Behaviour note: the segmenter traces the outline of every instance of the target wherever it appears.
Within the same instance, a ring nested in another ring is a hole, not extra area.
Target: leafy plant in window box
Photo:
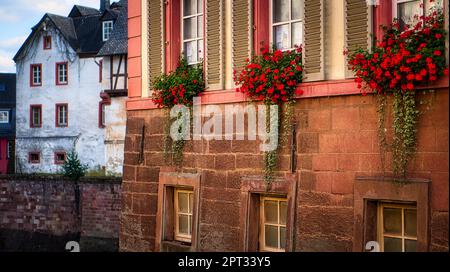
[[[278,119],[282,119],[281,125],[282,135],[280,143],[285,143],[293,118],[293,109],[294,97],[303,93],[297,86],[303,79],[302,48],[297,46],[294,50],[283,51],[274,49],[270,51],[268,45],[261,48],[261,54],[253,56],[251,60],[247,59],[246,65],[240,72],[234,71],[234,81],[237,86],[236,91],[242,93],[246,96],[255,101],[262,101],[266,106],[266,133],[270,124],[278,123]],[[280,144],[277,143],[276,149],[269,151],[265,151],[264,161],[265,181],[269,184],[273,181],[273,177],[278,163],[278,152]],[[283,113],[270,114],[270,105],[284,106]],[[278,133],[278,129],[274,132],[271,128],[269,133]]]
[[[152,101],[160,108],[166,109],[165,112],[166,120],[164,128],[164,151],[166,159],[171,155],[174,162],[179,167],[182,163],[185,140],[181,139],[177,140],[171,140],[170,136],[170,127],[173,121],[180,121],[183,117],[181,113],[176,117],[171,119],[170,115],[170,109],[177,105],[181,105],[188,106],[192,113],[193,98],[201,95],[205,87],[203,76],[203,64],[201,63],[194,65],[188,65],[186,59],[181,58],[178,66],[176,70],[155,78],[153,82],[154,90],[152,97]],[[178,132],[181,133],[181,126]]]
[[[396,18],[389,27],[382,27],[385,33],[380,42],[370,51],[366,49],[359,49],[349,54],[348,59],[349,66],[356,76],[355,80],[364,95],[369,92],[379,95],[379,104],[378,108],[379,118],[379,142],[384,151],[389,147],[386,138],[385,118],[386,120],[387,95],[393,95],[392,111],[393,115],[393,140],[391,145],[393,158],[393,173],[405,179],[408,163],[416,151],[416,144],[417,120],[420,113],[417,107],[416,97],[417,87],[436,81],[440,77],[444,75],[448,76],[448,70],[445,59],[445,41],[444,16],[441,9],[435,9],[427,16],[421,16],[419,22],[411,27],[407,26],[401,30]]]

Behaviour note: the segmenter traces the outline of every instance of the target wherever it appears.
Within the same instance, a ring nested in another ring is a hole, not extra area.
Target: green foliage
[[[88,169],[87,165],[82,164],[79,159],[76,151],[72,150],[67,156],[66,160],[62,166],[63,170],[63,175],[73,180],[77,181],[86,174],[87,169]]]

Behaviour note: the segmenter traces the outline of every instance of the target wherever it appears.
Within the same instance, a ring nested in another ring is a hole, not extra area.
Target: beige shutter
[[[205,57],[206,61],[205,65],[206,87],[213,90],[223,89],[223,57],[224,41],[223,37],[224,19],[224,0],[205,0],[206,10],[205,19],[206,17],[206,46],[205,44],[206,51]]]
[[[155,77],[159,76],[162,72],[163,54],[163,22],[163,0],[148,0],[148,21],[149,25],[148,30],[148,50],[149,72],[150,88]]]
[[[345,37],[346,37],[345,44],[346,48],[351,52],[359,48],[365,48],[369,49],[371,42],[371,29],[372,25],[371,6],[368,6],[366,0],[345,0],[345,20],[346,28]],[[347,71],[347,77],[353,77],[351,71]]]
[[[232,7],[232,59],[232,63],[233,69],[237,68],[238,69],[243,68],[245,64],[247,58],[249,58],[251,50],[250,48],[251,44],[250,40],[251,38],[250,5],[250,0],[233,0]]]
[[[304,81],[324,80],[324,5],[323,0],[304,0],[304,13],[305,19],[304,34],[305,32],[304,41],[304,55],[305,77]]]

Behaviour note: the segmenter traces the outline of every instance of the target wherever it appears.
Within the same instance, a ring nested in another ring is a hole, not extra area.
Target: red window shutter
[[[165,46],[166,46],[165,57],[165,72],[168,73],[175,70],[177,68],[179,59],[181,54],[181,1],[174,0],[170,0],[166,2],[166,6],[165,13],[166,17],[165,26],[166,30],[165,37],[166,41]]]
[[[254,37],[253,42],[253,49],[255,54],[259,54],[262,45],[270,46],[270,33],[269,35],[270,28],[269,24],[270,20],[269,7],[269,0],[254,0],[254,8],[253,37]]]

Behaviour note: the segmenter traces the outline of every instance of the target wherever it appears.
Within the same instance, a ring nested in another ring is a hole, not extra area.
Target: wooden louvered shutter
[[[150,90],[152,87],[152,82],[154,78],[158,76],[162,73],[163,53],[163,48],[162,21],[162,8],[163,0],[148,0],[148,54],[149,68]]]
[[[305,80],[306,81],[324,80],[324,6],[323,0],[304,0],[305,32],[304,43],[304,52]]]
[[[232,64],[233,68],[239,69],[244,67],[246,59],[250,57],[250,40],[251,34],[250,24],[251,26],[250,17],[250,4],[249,0],[233,0],[232,7],[232,52],[233,52],[232,56],[233,60]]]
[[[223,50],[224,44],[223,33],[224,19],[223,10],[224,0],[205,0],[206,8],[206,12],[205,16],[206,20],[206,52],[205,56],[206,62],[205,68],[206,84],[208,89],[223,89]]]
[[[345,5],[346,30],[345,31],[345,45],[349,52],[351,52],[359,48],[370,48],[371,20],[371,7],[367,5],[367,0],[346,0]],[[347,77],[353,77],[352,71],[347,71]]]

